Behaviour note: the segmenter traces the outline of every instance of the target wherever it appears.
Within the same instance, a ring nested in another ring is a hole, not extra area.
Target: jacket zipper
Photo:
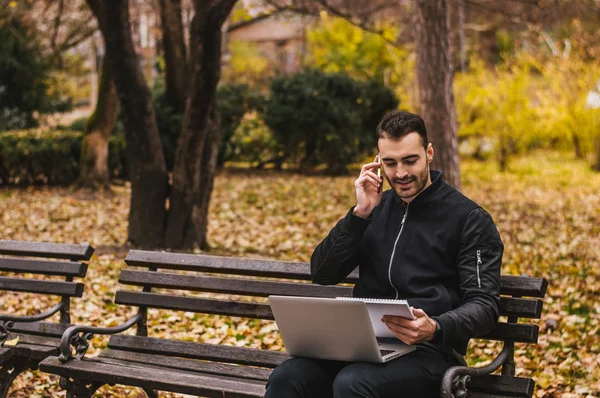
[[[405,209],[405,213],[402,219],[401,223],[401,227],[399,232],[394,243],[393,250],[390,259],[388,270],[388,277],[390,284],[394,289],[396,293],[395,298],[398,299],[399,293],[398,291],[392,283],[391,274],[392,265],[398,241],[403,231],[408,212],[408,208],[409,204],[407,204]]]
[[[477,250],[477,264],[476,268],[477,274],[478,287],[481,288],[480,271],[480,267],[482,263],[481,256],[481,250]]]

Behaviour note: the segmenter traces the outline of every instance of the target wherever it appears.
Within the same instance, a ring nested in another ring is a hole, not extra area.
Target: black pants
[[[284,362],[273,371],[267,384],[266,398],[350,398],[359,397],[382,398],[386,397],[401,398],[415,397],[420,398],[439,397],[441,380],[446,369],[455,364],[450,357],[428,348],[420,347],[417,350],[386,363],[382,364],[341,362],[303,358],[292,358]]]

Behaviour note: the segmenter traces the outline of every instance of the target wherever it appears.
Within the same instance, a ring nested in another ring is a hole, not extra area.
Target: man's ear
[[[434,152],[433,147],[431,143],[429,143],[427,148],[426,151],[427,159],[429,163],[431,163],[434,157]]]

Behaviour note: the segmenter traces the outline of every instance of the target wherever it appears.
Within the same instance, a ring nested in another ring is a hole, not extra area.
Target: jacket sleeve
[[[316,247],[311,257],[311,275],[314,283],[325,285],[336,284],[340,282],[356,268],[358,264],[358,257],[359,245],[362,239],[364,232],[371,222],[370,218],[366,219],[356,216],[352,212],[354,208],[351,208],[344,218],[342,218],[330,232],[326,238]]]
[[[457,260],[457,266],[460,283],[461,299],[460,307],[433,318],[439,323],[441,330],[441,344],[464,341],[485,334],[492,330],[498,320],[499,308],[500,271],[504,247],[492,218],[483,208],[476,208],[469,213],[463,226]]]

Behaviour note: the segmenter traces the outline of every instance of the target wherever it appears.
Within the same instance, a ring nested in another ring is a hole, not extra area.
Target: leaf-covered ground
[[[569,154],[544,153],[514,161],[509,173],[498,173],[494,164],[469,161],[463,162],[463,191],[489,211],[495,219],[505,244],[503,273],[517,274],[526,273],[547,278],[550,283],[544,306],[539,344],[532,346],[517,344],[517,374],[536,378],[536,397],[594,397],[600,395],[600,174],[591,173],[584,163],[569,159]],[[308,261],[313,248],[353,203],[353,177],[309,177],[288,173],[241,173],[223,172],[217,178],[210,211],[209,239],[215,254]],[[124,265],[129,190],[127,186],[115,186],[112,193],[95,197],[86,192],[54,187],[37,187],[22,189],[0,188],[0,235],[3,239],[32,240],[73,243],[88,241],[98,249],[90,264],[83,299],[73,299],[73,322],[113,326],[133,315],[134,310],[112,304],[119,271]],[[151,311],[150,334],[217,343],[281,349],[281,342],[272,322],[204,316],[188,313]],[[46,397],[63,396],[56,378],[37,372],[28,372],[18,378],[9,395],[16,397]],[[35,313],[49,303],[35,296],[1,293],[0,312]],[[470,346],[470,363],[480,365],[488,363],[500,346],[473,341]],[[96,397],[144,397],[138,390],[117,386],[101,388]],[[107,338],[96,337],[93,341],[92,355],[106,345]]]

